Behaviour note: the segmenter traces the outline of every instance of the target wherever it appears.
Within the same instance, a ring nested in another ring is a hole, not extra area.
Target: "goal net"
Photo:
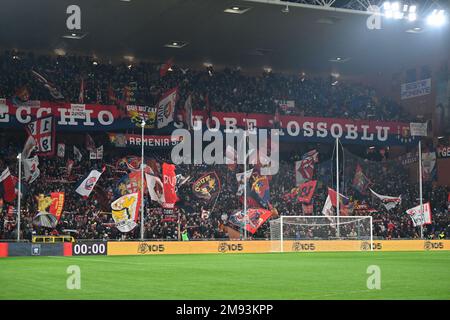
[[[280,218],[270,221],[270,231],[272,250],[274,252],[284,252],[285,242],[292,241],[331,240],[364,240],[370,243],[370,248],[373,247],[372,216],[281,216]]]

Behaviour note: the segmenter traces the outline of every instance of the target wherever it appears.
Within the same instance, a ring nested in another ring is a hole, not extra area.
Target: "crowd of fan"
[[[40,158],[40,177],[34,182],[26,186],[26,191],[22,203],[21,238],[31,239],[32,235],[57,235],[68,234],[80,239],[138,239],[140,235],[140,225],[128,233],[122,233],[116,229],[110,211],[110,204],[114,198],[114,190],[120,178],[127,173],[129,169],[117,165],[118,161],[125,154],[117,154],[114,149],[107,149],[103,160],[90,160],[86,150],[78,145],[85,154],[81,161],[75,163],[71,175],[67,176],[66,167],[67,158],[72,156],[69,151],[65,158]],[[188,182],[178,188],[179,204],[176,219],[166,219],[157,203],[145,200],[145,217],[144,238],[152,239],[179,240],[182,232],[186,232],[191,240],[210,239],[226,239],[228,235],[223,227],[228,226],[243,232],[229,223],[229,216],[238,210],[242,210],[243,205],[236,193],[238,188],[236,173],[244,170],[238,166],[234,172],[225,165],[210,166],[204,165],[179,165],[176,173],[190,178]],[[350,198],[350,203],[368,204],[370,208],[376,208],[378,212],[372,213],[374,220],[374,236],[383,239],[406,238],[420,238],[420,228],[414,227],[405,210],[418,204],[418,186],[410,183],[405,169],[395,160],[368,161],[347,152],[341,192]],[[280,162],[280,169],[278,174],[270,178],[271,203],[277,210],[279,215],[302,215],[302,204],[287,200],[282,196],[295,186],[294,165],[291,155],[285,155]],[[432,183],[424,183],[424,202],[430,201],[433,212],[433,223],[425,227],[424,236],[428,238],[450,237],[450,222],[447,205],[447,189],[442,187],[432,187]],[[33,219],[37,212],[36,194],[45,194],[62,190],[66,194],[63,214],[56,229],[34,226]],[[315,178],[319,182],[313,199],[314,215],[322,216],[322,210],[327,194],[327,186],[333,187],[331,154],[324,153],[316,167]],[[351,185],[357,163],[362,166],[364,172],[371,181],[371,186],[377,193],[402,197],[402,204],[389,212],[369,194],[361,195]],[[221,179],[221,193],[209,202],[194,197],[192,193],[192,183],[203,174],[214,170]],[[4,134],[1,139],[2,147],[0,151],[1,167],[9,166],[13,175],[17,176],[17,163],[16,156],[23,144],[13,141],[18,140]],[[76,182],[93,169],[101,170],[102,166],[106,169],[91,196],[86,199],[75,193]],[[8,205],[4,203],[0,218],[0,239],[13,239],[17,237],[16,216],[7,210]],[[269,223],[265,222],[251,238],[258,239],[270,239]],[[301,239],[316,236],[312,226],[295,236]],[[160,163],[170,160],[167,152],[150,155]],[[367,213],[353,210],[351,205],[347,210],[349,215],[367,215]],[[330,227],[328,237],[336,237],[336,230]],[[348,237],[357,236],[356,230],[348,229]],[[210,211],[209,217],[202,216],[202,210]],[[65,146],[70,151],[71,145]]]
[[[33,75],[32,70],[45,77],[64,97],[61,101],[72,102],[79,102],[82,78],[84,85],[83,103],[116,104],[120,103],[154,106],[163,92],[177,86],[181,97],[180,104],[190,94],[192,95],[194,108],[216,111],[275,114],[277,107],[274,100],[295,100],[295,114],[306,116],[318,116],[360,119],[389,120],[406,120],[412,118],[397,104],[391,100],[377,96],[375,90],[365,85],[341,82],[337,85],[332,86],[330,79],[312,78],[302,75],[286,75],[266,72],[259,76],[247,75],[236,69],[228,69],[216,71],[211,68],[204,70],[192,70],[172,65],[165,76],[160,76],[161,65],[144,62],[115,64],[97,61],[90,57],[66,56],[38,56],[32,53],[15,53],[7,51],[0,55],[0,98],[12,98],[21,90],[26,90],[28,98],[32,100],[54,100],[48,89]]]
[[[0,98],[13,98],[25,90],[27,100],[56,100],[32,71],[44,76],[64,96],[63,101],[79,102],[82,79],[84,84],[83,103],[155,105],[162,94],[169,89],[178,86],[182,102],[190,94],[193,98],[194,108],[231,112],[258,112],[274,114],[277,108],[275,100],[295,100],[295,113],[304,116],[317,116],[383,120],[406,120],[410,118],[394,101],[378,97],[374,90],[364,85],[345,83],[334,85],[327,79],[311,79],[304,75],[285,75],[265,72],[261,76],[247,75],[236,69],[214,70],[188,70],[172,64],[166,75],[160,75],[161,65],[146,62],[114,64],[97,61],[89,57],[61,56],[55,57],[21,53],[3,52],[0,56]],[[66,158],[40,158],[41,176],[27,188],[22,207],[21,229],[23,238],[30,239],[33,234],[71,234],[80,239],[133,239],[139,237],[139,226],[129,233],[123,234],[116,229],[109,211],[115,185],[128,169],[116,167],[117,160],[122,156],[107,148],[103,161],[89,160],[86,153],[81,161],[76,163],[70,176],[66,172]],[[145,239],[180,239],[180,232],[187,232],[190,239],[218,239],[228,237],[223,226],[229,225],[229,215],[243,207],[237,193],[236,173],[225,166],[178,166],[177,171],[192,179],[178,190],[181,199],[176,220],[166,219],[157,204],[146,200]],[[351,156],[347,159],[341,191],[351,199],[378,209],[379,213],[374,215],[374,234],[382,238],[417,238],[419,229],[412,226],[411,219],[404,213],[407,208],[417,205],[417,184],[410,184],[405,169],[392,160],[367,161]],[[303,209],[300,203],[286,201],[283,197],[295,184],[293,162],[300,154],[282,159],[279,173],[271,178],[271,203],[280,215],[300,215]],[[56,229],[40,228],[32,224],[37,211],[35,195],[63,190],[66,195],[64,212]],[[449,237],[449,222],[445,187],[431,187],[431,183],[425,183],[425,201],[430,201],[433,209],[433,223],[424,230],[427,237]],[[362,166],[377,193],[389,195],[402,195],[402,204],[389,212],[374,202],[370,195],[359,194],[350,186],[357,163]],[[333,186],[331,154],[323,154],[314,176],[319,182],[313,199],[314,215],[320,215],[327,195],[327,186]],[[203,173],[215,170],[221,179],[222,189],[218,198],[208,203],[193,196],[190,189],[193,181]],[[17,175],[16,155],[24,144],[20,138],[2,133],[0,155],[2,167],[9,166],[13,175]],[[106,168],[92,197],[84,199],[74,192],[75,183],[92,168]],[[16,238],[16,216],[7,210],[5,203],[0,218],[0,239]],[[253,238],[270,238],[269,224],[265,223],[255,234]],[[167,155],[153,154],[160,163],[170,159]],[[311,229],[307,229],[299,238],[314,234]],[[212,211],[208,218],[202,217],[202,210]],[[349,214],[362,214],[350,209]],[[349,234],[354,234],[355,230],[349,230]]]

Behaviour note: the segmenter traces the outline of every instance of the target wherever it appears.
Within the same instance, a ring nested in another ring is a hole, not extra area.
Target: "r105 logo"
[[[364,251],[377,250],[382,250],[382,243],[380,242],[373,242],[372,246],[371,243],[366,241],[364,241],[361,245],[361,250]]]
[[[229,244],[225,242],[221,242],[218,247],[218,251],[222,253],[229,251],[235,252],[238,251],[243,251],[244,248],[242,244]]]
[[[443,249],[444,249],[444,245],[443,242],[437,242],[425,241],[424,246],[425,250],[433,250],[438,249],[436,250]]]
[[[292,251],[314,251],[316,250],[315,245],[314,243],[310,243],[294,242],[292,247]]]
[[[138,253],[143,254],[155,252],[164,252],[165,248],[163,244],[156,244],[140,243],[138,247]]]

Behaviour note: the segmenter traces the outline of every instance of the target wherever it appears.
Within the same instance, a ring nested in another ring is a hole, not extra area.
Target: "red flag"
[[[332,205],[335,207],[336,207],[337,192],[333,189],[332,188],[328,188],[328,195],[330,196]],[[348,205],[349,200],[348,197],[345,196],[339,193],[340,206],[342,207],[342,205]]]
[[[266,222],[272,215],[272,211],[266,209],[258,208],[251,208],[247,209],[246,216],[243,211],[239,211],[230,216],[230,223],[243,229],[246,225],[246,230],[253,234],[258,230],[260,226]]]
[[[448,210],[450,210],[450,191],[448,194],[448,200],[447,198],[448,206]]]
[[[348,215],[349,207],[349,198],[339,193],[339,199],[340,207],[339,214],[344,216]],[[330,198],[332,205],[332,206],[336,207],[337,201],[336,203],[337,196],[337,192],[334,190],[330,188],[328,188],[328,195]]]
[[[166,163],[163,163],[162,169],[163,177],[163,188],[164,192],[165,202],[163,205],[164,208],[174,208],[175,204],[178,200],[175,189],[176,183],[175,165]]]
[[[299,187],[299,197],[297,198],[298,202],[310,203],[312,198],[314,194],[317,183],[317,180],[313,180],[302,184]]]
[[[57,218],[58,222],[60,218],[62,213],[65,199],[65,195],[64,192],[52,192],[50,195],[52,201],[50,206],[48,212],[53,215]]]
[[[12,176],[10,173],[9,168],[6,168],[2,173],[0,177],[0,188],[3,194],[3,199],[7,202],[13,202],[16,198],[15,188],[15,184]]]

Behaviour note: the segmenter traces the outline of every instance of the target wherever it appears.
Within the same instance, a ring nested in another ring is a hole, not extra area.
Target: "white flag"
[[[79,194],[84,197],[89,197],[90,194],[94,188],[102,173],[96,170],[92,170],[89,174],[78,186],[75,191]]]
[[[175,107],[177,99],[177,89],[175,88],[165,93],[165,94],[159,102],[157,108],[157,128],[161,128],[166,126],[170,123],[173,122],[175,110]]]
[[[95,159],[101,160],[103,157],[103,146],[101,146],[97,148],[90,152],[90,159],[93,160],[97,160]]]
[[[112,213],[113,220],[115,221],[115,225],[118,230],[122,232],[128,232],[132,230],[137,226],[136,222],[139,216],[139,193],[132,193],[123,196],[111,203]]]
[[[24,159],[23,162],[24,173],[25,181],[29,183],[30,184],[36,180],[39,176],[40,174],[40,170],[38,167],[39,161],[38,156],[34,156],[34,157],[28,159]]]
[[[29,135],[22,151],[22,155],[23,159],[28,159],[32,152],[36,147],[37,145],[35,138],[31,135]]]
[[[427,224],[431,224],[431,212],[430,203],[426,203],[424,204],[423,205],[423,212],[421,212],[420,207],[420,205],[410,209],[406,210],[406,212],[411,218],[415,227],[418,226],[422,226]]]
[[[147,186],[151,200],[155,201],[161,204],[165,202],[165,200],[163,188],[163,184],[159,178],[155,176],[146,173],[145,175],[147,183]]]
[[[313,179],[315,162],[316,164],[318,161],[318,152],[315,150],[311,150],[302,156],[301,160],[295,162],[295,168],[296,184],[299,185]]]
[[[394,208],[399,204],[401,203],[401,196],[397,197],[388,196],[377,194],[376,192],[369,188],[370,192],[371,191],[374,196],[381,200],[381,201],[387,210],[390,210]]]
[[[82,157],[82,155],[79,149],[75,146],[73,146],[73,149],[74,157],[78,162],[81,161]]]
[[[411,136],[427,136],[427,122],[423,123],[410,123],[410,132]]]
[[[64,158],[65,154],[65,144],[63,143],[58,143],[57,150],[57,156],[63,158]]]
[[[330,195],[328,195],[322,211],[322,214],[326,216],[332,216],[336,215],[334,213],[332,201]]]
[[[239,186],[238,185],[238,190],[236,194],[236,195],[241,196],[244,192],[245,184],[245,180],[248,184],[248,181],[251,176],[253,172],[253,169],[250,169],[245,172],[239,173],[236,174],[236,178],[238,182]]]

